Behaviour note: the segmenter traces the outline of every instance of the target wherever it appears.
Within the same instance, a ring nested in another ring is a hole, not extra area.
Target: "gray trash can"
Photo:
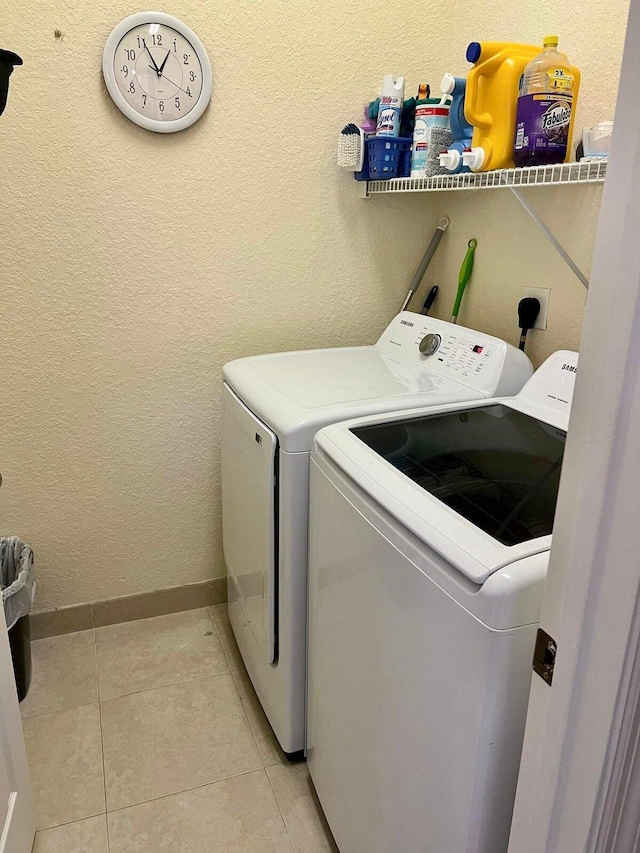
[[[28,692],[31,676],[30,614],[35,591],[34,555],[32,549],[17,537],[0,538],[0,585],[12,656],[13,665],[19,701],[23,700]]]

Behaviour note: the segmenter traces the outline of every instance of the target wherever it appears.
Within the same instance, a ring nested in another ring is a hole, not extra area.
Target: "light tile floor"
[[[224,604],[209,609],[193,610],[33,642],[34,670],[31,689],[21,707],[38,815],[38,831],[33,853],[304,853],[337,853],[311,785],[306,764],[286,762],[257,699],[234,640]]]

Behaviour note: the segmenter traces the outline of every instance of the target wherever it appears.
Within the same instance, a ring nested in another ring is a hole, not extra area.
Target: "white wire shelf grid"
[[[607,165],[606,161],[595,160],[543,166],[515,168],[493,171],[436,176],[427,178],[400,178],[366,182],[366,196],[384,193],[397,193],[439,191],[449,191],[567,185],[600,183],[605,180]]]

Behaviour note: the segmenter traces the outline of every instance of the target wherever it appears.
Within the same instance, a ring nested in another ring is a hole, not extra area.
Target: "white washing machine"
[[[558,352],[549,358],[514,399],[469,403],[358,420],[327,427],[316,436],[310,474],[308,758],[311,777],[341,853],[506,853],[523,737],[535,641],[546,574],[559,478],[578,355]]]
[[[326,425],[357,416],[401,410],[412,407],[462,402],[518,392],[533,371],[526,355],[502,341],[478,332],[406,311],[397,315],[374,346],[304,351],[257,356],[234,361],[224,366],[222,457],[223,541],[229,581],[229,617],[243,658],[259,698],[283,750],[290,755],[301,754],[305,744],[308,491],[309,455],[315,433]]]

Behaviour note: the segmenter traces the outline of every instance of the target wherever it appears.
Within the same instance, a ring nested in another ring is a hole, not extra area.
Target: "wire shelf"
[[[594,160],[544,166],[505,169],[496,171],[437,176],[427,178],[399,178],[383,181],[369,181],[366,185],[366,196],[383,193],[393,193],[470,190],[497,188],[572,185],[604,182],[608,163],[602,160]]]

